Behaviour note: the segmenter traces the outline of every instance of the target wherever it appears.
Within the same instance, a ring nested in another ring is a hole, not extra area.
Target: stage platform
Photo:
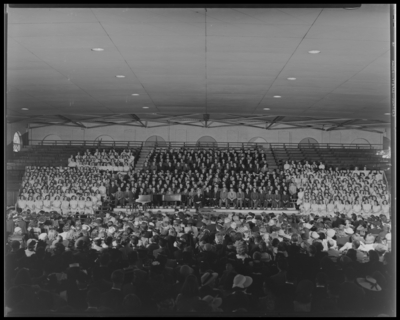
[[[213,215],[228,214],[233,212],[236,213],[248,214],[249,213],[260,214],[263,212],[269,213],[273,213],[277,215],[284,213],[288,215],[297,214],[300,212],[294,209],[290,210],[291,209],[281,210],[257,210],[241,209],[243,210],[235,209],[219,209],[203,208],[200,210],[200,214],[209,214]],[[162,213],[173,214],[176,210],[172,208],[167,208],[165,209],[148,209],[154,212],[162,211]],[[130,212],[136,213],[139,211],[136,209],[132,211],[132,210],[125,208],[114,208],[113,212],[121,212],[132,213]],[[190,214],[196,213],[196,209],[190,209]],[[185,210],[182,211],[186,212]]]

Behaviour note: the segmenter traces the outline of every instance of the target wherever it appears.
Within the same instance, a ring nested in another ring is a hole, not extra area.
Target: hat
[[[244,288],[247,288],[253,283],[253,279],[251,277],[247,276],[245,277],[246,279],[243,285]]]
[[[320,237],[318,233],[314,231],[311,233],[311,237],[314,239],[319,239]]]
[[[375,236],[371,234],[368,234],[365,239],[365,244],[373,244],[375,241]]]
[[[328,238],[332,238],[334,237],[336,233],[335,230],[331,229],[328,229],[327,232],[327,236]]]
[[[20,227],[17,227],[14,229],[14,233],[21,232],[22,232],[22,229]]]
[[[283,230],[281,228],[278,233],[278,236],[287,238],[287,236]]]
[[[353,229],[349,227],[347,228],[345,228],[344,231],[345,233],[350,235],[354,233]]]
[[[236,275],[233,282],[233,286],[232,288],[236,287],[243,288],[244,288],[244,285],[246,281],[246,277],[242,275],[238,274],[239,275]]]
[[[39,240],[45,241],[47,238],[47,233],[42,233],[38,236]]]
[[[212,297],[211,295],[206,295],[202,300],[207,302],[213,309],[215,309],[219,308],[222,304],[222,298],[217,297],[217,298]]]
[[[186,265],[182,265],[184,266],[181,266],[179,271],[181,275],[185,276],[189,275],[193,273],[193,269],[190,267]]]
[[[391,233],[387,233],[389,234],[386,234],[385,238],[387,239],[385,240],[391,241]]]
[[[32,243],[33,246],[36,245],[37,241],[34,239],[29,239],[27,242],[27,247],[29,247]]]
[[[263,262],[269,262],[271,259],[271,257],[268,253],[264,252],[265,253],[261,253],[261,259],[259,259]]]
[[[38,222],[40,223],[44,223],[46,221],[46,217],[45,216],[41,216],[40,218],[39,216]]]
[[[379,291],[383,290],[381,288],[375,279],[369,276],[368,276],[364,278],[357,278],[357,283],[365,289],[372,291]]]
[[[274,226],[275,224],[275,220],[271,219],[268,223],[269,226]]]
[[[306,223],[302,226],[304,226],[304,228],[310,229],[314,226],[308,223]]]
[[[234,222],[233,221],[230,225],[231,228],[234,229],[237,227],[237,224]]]
[[[384,252],[388,251],[388,246],[384,245],[380,243],[378,243],[374,245],[374,247],[375,251],[380,252]]]
[[[211,273],[207,272],[202,275],[201,280],[202,285],[205,286],[209,284],[218,277],[218,273]]]

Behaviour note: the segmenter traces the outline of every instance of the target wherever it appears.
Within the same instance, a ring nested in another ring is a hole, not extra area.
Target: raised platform
[[[290,210],[251,210],[245,209],[241,210],[235,209],[219,209],[203,208],[203,210],[199,210],[201,214],[207,214],[218,215],[222,213],[224,213],[228,214],[233,212],[237,213],[238,212],[245,214],[251,213],[260,214],[263,212],[269,213],[280,214],[284,213],[288,215],[294,214],[298,214],[299,212],[300,211],[294,209]],[[164,213],[168,213],[171,214],[175,212],[175,209],[171,208],[166,208],[168,209],[150,209],[151,211],[156,212],[160,211]],[[124,208],[114,208],[113,212],[132,212],[132,210]],[[194,213],[197,211],[194,209],[190,209],[190,213]],[[138,213],[137,209],[133,211]]]

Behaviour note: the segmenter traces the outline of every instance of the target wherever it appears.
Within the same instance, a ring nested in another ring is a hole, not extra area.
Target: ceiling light
[[[311,54],[317,54],[321,52],[318,50],[310,50],[312,51],[307,51]]]
[[[135,93],[133,94],[131,95],[133,96],[139,96],[139,94]]]
[[[142,108],[147,109],[150,108],[146,106]]]
[[[290,80],[296,80],[296,78],[292,77],[286,79]]]
[[[262,110],[270,110],[270,108],[265,108]]]
[[[385,113],[385,115],[390,115],[390,113]]]
[[[117,78],[125,78],[125,76],[123,75],[116,75]]]
[[[103,48],[93,48],[90,50],[99,52],[101,51],[105,51],[104,50]]]
[[[30,109],[27,108],[23,108],[20,110],[24,110],[25,111]]]
[[[353,10],[357,8],[355,7],[347,7],[343,9],[347,10]]]
[[[281,98],[281,96],[277,95],[275,96],[272,97],[274,98]]]

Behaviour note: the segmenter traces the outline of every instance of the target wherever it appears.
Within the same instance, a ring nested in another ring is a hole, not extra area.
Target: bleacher
[[[49,166],[54,167],[61,166],[65,167],[68,166],[68,159],[71,155],[76,156],[79,151],[82,155],[88,148],[93,153],[97,147],[85,145],[75,146],[77,145],[32,145],[28,146],[24,146],[21,151],[13,154],[13,157],[7,160],[7,191],[18,191],[22,178],[24,174],[26,166]],[[118,152],[120,152],[127,147],[116,146],[116,147],[100,145],[99,150],[114,148]],[[137,155],[135,158],[135,165],[139,157],[141,148],[136,146],[134,147],[130,147],[130,149],[136,149]]]
[[[366,165],[368,169],[381,170],[387,170],[391,159],[386,159],[376,154],[378,149],[350,148],[322,148],[314,146],[297,148],[287,147],[283,146],[272,146],[272,152],[274,157],[278,162],[285,163],[285,161],[295,161],[308,160],[310,164],[315,161],[318,165],[321,161],[327,166],[332,166],[336,167],[353,169],[356,167],[362,168]]]

